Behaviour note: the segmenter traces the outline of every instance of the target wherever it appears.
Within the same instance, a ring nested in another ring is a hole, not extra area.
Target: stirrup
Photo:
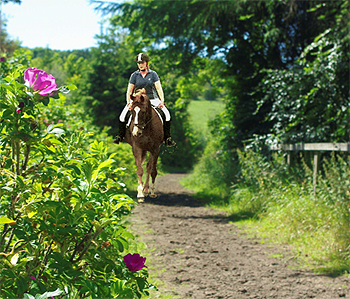
[[[177,144],[173,141],[172,141],[171,137],[169,137],[165,140],[165,144],[167,147],[171,147],[176,145]]]
[[[122,142],[123,138],[118,135],[117,137],[116,135],[116,139],[113,141],[113,143],[118,144],[121,142]]]

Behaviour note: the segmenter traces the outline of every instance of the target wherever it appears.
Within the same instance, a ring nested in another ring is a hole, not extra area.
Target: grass
[[[197,132],[201,132],[203,136],[207,136],[209,133],[208,121],[211,120],[224,109],[224,103],[221,101],[214,101],[198,100],[194,100],[189,103],[188,111],[191,116],[191,123],[193,127]]]

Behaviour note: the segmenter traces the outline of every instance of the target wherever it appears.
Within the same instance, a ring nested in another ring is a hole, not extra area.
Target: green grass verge
[[[222,101],[216,101],[198,100],[194,101],[194,100],[190,102],[188,107],[188,111],[191,117],[190,122],[194,129],[196,131],[200,133],[204,136],[207,136],[209,133],[208,121],[214,119],[216,115],[220,113],[224,109],[225,105]]]
[[[264,243],[283,244],[290,244],[292,249],[291,253],[299,263],[300,267],[320,273],[324,273],[334,276],[350,274],[350,258],[346,240],[342,235],[349,231],[346,222],[340,224],[341,220],[330,207],[328,202],[302,193],[297,186],[291,186],[290,189],[275,190],[262,194],[252,192],[247,189],[238,189],[230,193],[226,190],[221,190],[213,188],[209,191],[205,186],[201,186],[197,177],[196,196],[204,200],[210,207],[226,212],[231,221],[249,235],[262,238]],[[262,212],[255,212],[253,203],[263,196],[269,197],[276,204],[271,204]],[[180,182],[190,190],[194,183],[190,176]]]

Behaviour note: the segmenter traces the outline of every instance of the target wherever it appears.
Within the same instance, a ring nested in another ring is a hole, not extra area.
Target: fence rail
[[[287,162],[290,167],[291,163],[291,151],[309,151],[314,152],[313,175],[313,185],[314,195],[316,195],[317,173],[319,168],[320,158],[320,153],[325,151],[340,152],[350,152],[350,143],[302,143],[298,144],[283,144],[278,148],[288,152],[287,157]]]

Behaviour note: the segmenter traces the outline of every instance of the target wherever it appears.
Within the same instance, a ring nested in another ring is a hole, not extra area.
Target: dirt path
[[[312,298],[323,299],[350,298],[350,278],[344,276],[335,278],[298,269],[293,259],[288,258],[289,252],[285,246],[277,248],[247,238],[234,224],[230,224],[226,216],[217,211],[203,207],[200,201],[191,197],[191,192],[183,188],[178,182],[184,176],[180,174],[170,174],[157,179],[157,190],[160,195],[157,199],[146,198],[146,202],[136,208],[132,217],[134,228],[142,241],[146,243],[152,251],[151,256],[152,263],[150,271],[158,272],[158,278],[165,283],[165,287],[160,289],[161,293],[169,298],[228,298],[232,299],[251,298],[288,298],[299,299]],[[277,259],[276,255],[284,257]]]

